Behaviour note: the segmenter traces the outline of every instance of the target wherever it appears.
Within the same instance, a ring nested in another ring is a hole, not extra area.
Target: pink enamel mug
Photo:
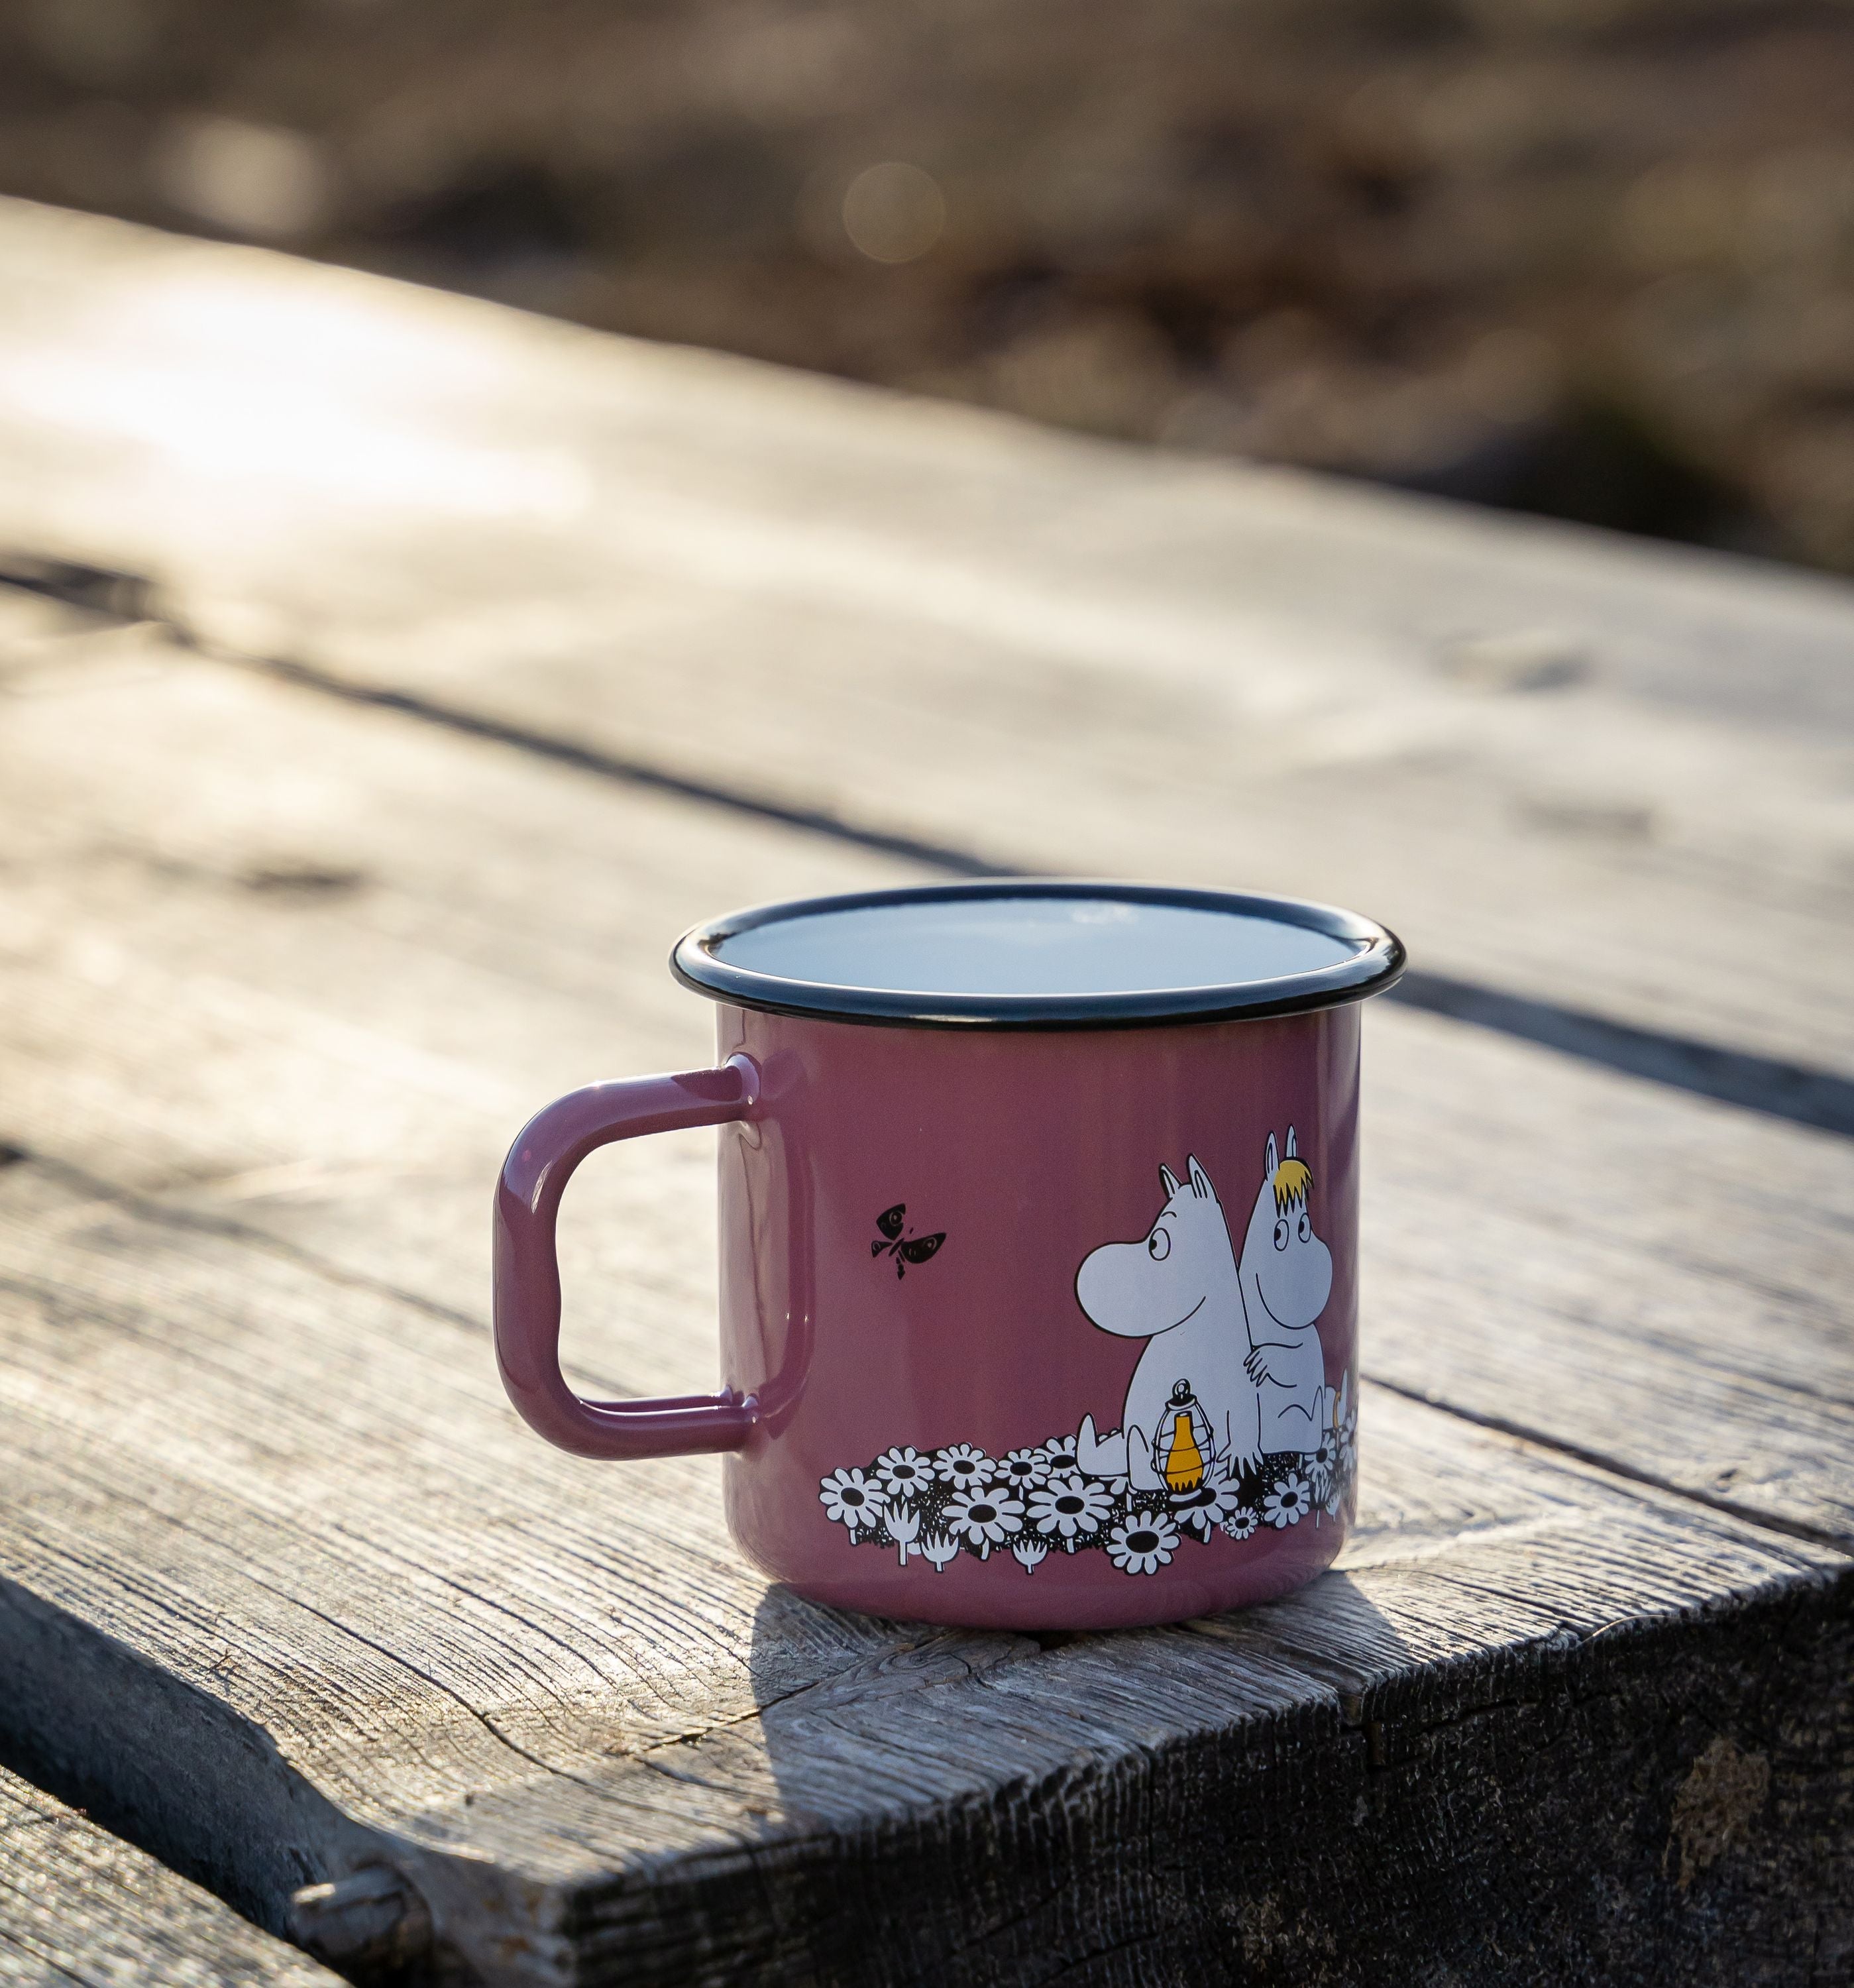
[[[551,1442],[589,1459],[724,1452],[727,1519],[740,1549],[765,1571],[817,1601],[895,1617],[980,1627],[1092,1630],[1183,1619],[1279,1595],[1332,1562],[1352,1516],[1356,1469],[1359,1001],[1393,983],[1404,958],[1393,934],[1353,914],[1285,898],[1157,885],[1007,880],[885,891],[759,907],[691,930],[672,952],[675,977],[718,1004],[714,1068],[595,1084],[549,1104],[521,1131],[505,1164],[495,1204],[495,1341],[503,1382],[523,1418]],[[556,1217],[567,1178],[596,1146],[648,1131],[718,1126],[721,1391],[711,1396],[611,1402],[579,1398],[561,1376]]]

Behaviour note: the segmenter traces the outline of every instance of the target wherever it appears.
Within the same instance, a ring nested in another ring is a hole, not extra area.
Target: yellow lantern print
[[[1209,1422],[1186,1380],[1176,1383],[1153,1442],[1153,1466],[1174,1496],[1186,1495],[1201,1487],[1213,1454],[1213,1439]]]

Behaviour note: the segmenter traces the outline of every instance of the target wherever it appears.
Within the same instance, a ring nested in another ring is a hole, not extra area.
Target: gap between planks
[[[66,561],[25,559],[16,554],[0,564],[0,582],[128,625],[152,622],[180,645],[207,660],[255,671],[309,692],[382,711],[540,758],[586,774],[822,837],[958,877],[1000,877],[1037,874],[1039,865],[1008,862],[819,806],[803,807],[640,757],[622,755],[410,691],[363,684],[299,660],[247,651],[207,638],[190,627],[146,576]],[[1416,965],[1387,996],[1404,1004],[1708,1099],[1847,1137],[1854,1136],[1854,1080],[1819,1067],[1617,1019],[1585,1008],[1494,987]]]

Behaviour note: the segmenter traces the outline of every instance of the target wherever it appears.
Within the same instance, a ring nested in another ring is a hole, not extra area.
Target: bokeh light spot
[[[842,211],[844,229],[852,243],[863,255],[882,263],[900,264],[916,259],[933,247],[944,231],[946,218],[945,201],[937,183],[921,168],[903,161],[889,161],[870,166],[856,174],[845,194]]]

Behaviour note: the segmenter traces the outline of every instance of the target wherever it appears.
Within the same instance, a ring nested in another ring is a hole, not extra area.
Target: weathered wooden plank
[[[277,1924],[295,1885],[383,1861],[423,1902],[444,1964],[507,1981],[1057,1978],[1184,1982],[1226,1962],[1232,1925],[1248,1929],[1256,1980],[1299,1980],[1323,1949],[1348,1954],[1333,1979],[1366,1979],[1390,1956],[1450,1965],[1464,1980],[1551,1979],[1572,1941],[1600,1971],[1677,1952],[1691,1980],[1743,1979],[1723,1928],[1745,1925],[1771,1980],[1805,1980],[1854,1949],[1846,1885],[1851,1752],[1842,1679],[1854,1643],[1854,1581],[1842,1557],[1549,1459],[1394,1396],[1372,1395],[1365,1510],[1343,1572],[1271,1608],[1187,1630],[1059,1642],[913,1629],[816,1610],[765,1587],[726,1552],[709,1462],[590,1472],[526,1437],[450,1319],[277,1251],[95,1198],[90,1187],[25,1162],[0,1175],[4,1400],[13,1493],[0,1516],[0,1638],[15,1679],[0,1729],[35,1773]],[[1636,1902],[1628,1915],[1595,1908],[1617,1885]],[[1543,1814],[1560,1836],[1542,1857],[1531,1838]]]
[[[531,1097],[599,1070],[699,1057],[707,1018],[660,978],[661,942],[720,898],[860,881],[872,858],[539,769],[519,756],[325,704],[114,636],[15,674],[1,738],[8,816],[3,1135],[47,1156],[0,1172],[0,1371],[12,1486],[0,1540],[0,1638],[20,1685],[0,1719],[38,1772],[276,1925],[297,1887],[385,1858],[425,1902],[441,1953],[501,1980],[991,1979],[1201,1980],[1238,1942],[1256,1979],[1302,1980],[1332,1942],[1365,1977],[1423,1956],[1469,1980],[1549,1978],[1572,1952],[1591,1969],[1734,1978],[1741,1925],[1774,1980],[1846,1952],[1846,1562],[1371,1390],[1364,1520],[1342,1575],[1277,1608],[1207,1629],[1064,1645],[927,1633],[813,1611],[765,1588],[726,1549],[708,1462],[589,1471],[515,1428],[481,1353],[480,1182]],[[1638,1453],[1666,1464],[1671,1428],[1746,1510],[1814,1524],[1846,1489],[1846,1417],[1805,1424],[1805,1385],[1759,1398],[1743,1345],[1748,1305],[1764,1303],[1758,1361],[1846,1374],[1838,1324],[1772,1287],[1794,1257],[1830,1292],[1845,1143],[1737,1116],[1414,1016],[1373,1027],[1373,1120],[1407,1200],[1376,1240],[1367,1363],[1393,1318],[1417,1384],[1452,1391],[1451,1337],[1477,1347],[1495,1404],[1590,1424],[1588,1376],[1545,1333],[1593,1317],[1628,1400],[1650,1402]],[[706,1181],[656,1158],[630,1173],[611,1240],[587,1198],[572,1266],[582,1357],[616,1388],[705,1381]],[[1464,1297],[1437,1241],[1489,1224]],[[1491,1156],[1474,1143],[1497,1086],[1521,1134]],[[1636,1306],[1673,1276],[1672,1314],[1632,1349]],[[1722,1235],[1721,1204],[1751,1195],[1747,1234]],[[1754,1196],[1764,1175],[1793,1188],[1788,1215]],[[1492,1275],[1508,1249],[1542,1285]]]
[[[1849,1076],[1854,1061],[1846,1019],[1854,593],[1844,585],[1349,490],[1289,475],[1167,459],[710,357],[633,345],[360,277],[13,205],[0,235],[9,299],[0,430],[15,474],[0,495],[0,540],[137,567],[166,581],[176,613],[207,634],[797,807],[824,809],[1017,867],[1096,868],[1272,884],[1360,904],[1399,928],[1432,969]]]
[[[175,655],[149,638],[134,658],[117,634],[93,661],[80,642],[20,688],[0,737],[7,845],[0,1035],[8,1138],[121,1185],[263,1231],[478,1322],[487,1289],[481,1196],[511,1130],[537,1101],[593,1076],[701,1062],[709,1052],[706,1008],[672,986],[660,962],[677,931],[728,901],[856,885],[908,871],[793,832],[749,834],[714,813],[556,773],[515,753],[346,709]],[[1854,1151],[1848,1142],[1617,1079],[1535,1049],[1379,1004],[1368,1017],[1366,1371],[1400,1388],[1765,1519],[1844,1543],[1854,1539],[1853,1340],[1848,1327]],[[711,1381],[709,1190],[698,1141],[619,1150],[587,1175],[566,1229],[574,1345],[588,1373],[614,1389],[690,1391]]]
[[[275,1984],[275,1988],[335,1988],[339,1977],[241,1919],[217,1900],[17,1777],[0,1770],[0,1983],[5,1988],[53,1988],[53,1984],[82,1983],[82,1988],[232,1988],[232,1984]]]

